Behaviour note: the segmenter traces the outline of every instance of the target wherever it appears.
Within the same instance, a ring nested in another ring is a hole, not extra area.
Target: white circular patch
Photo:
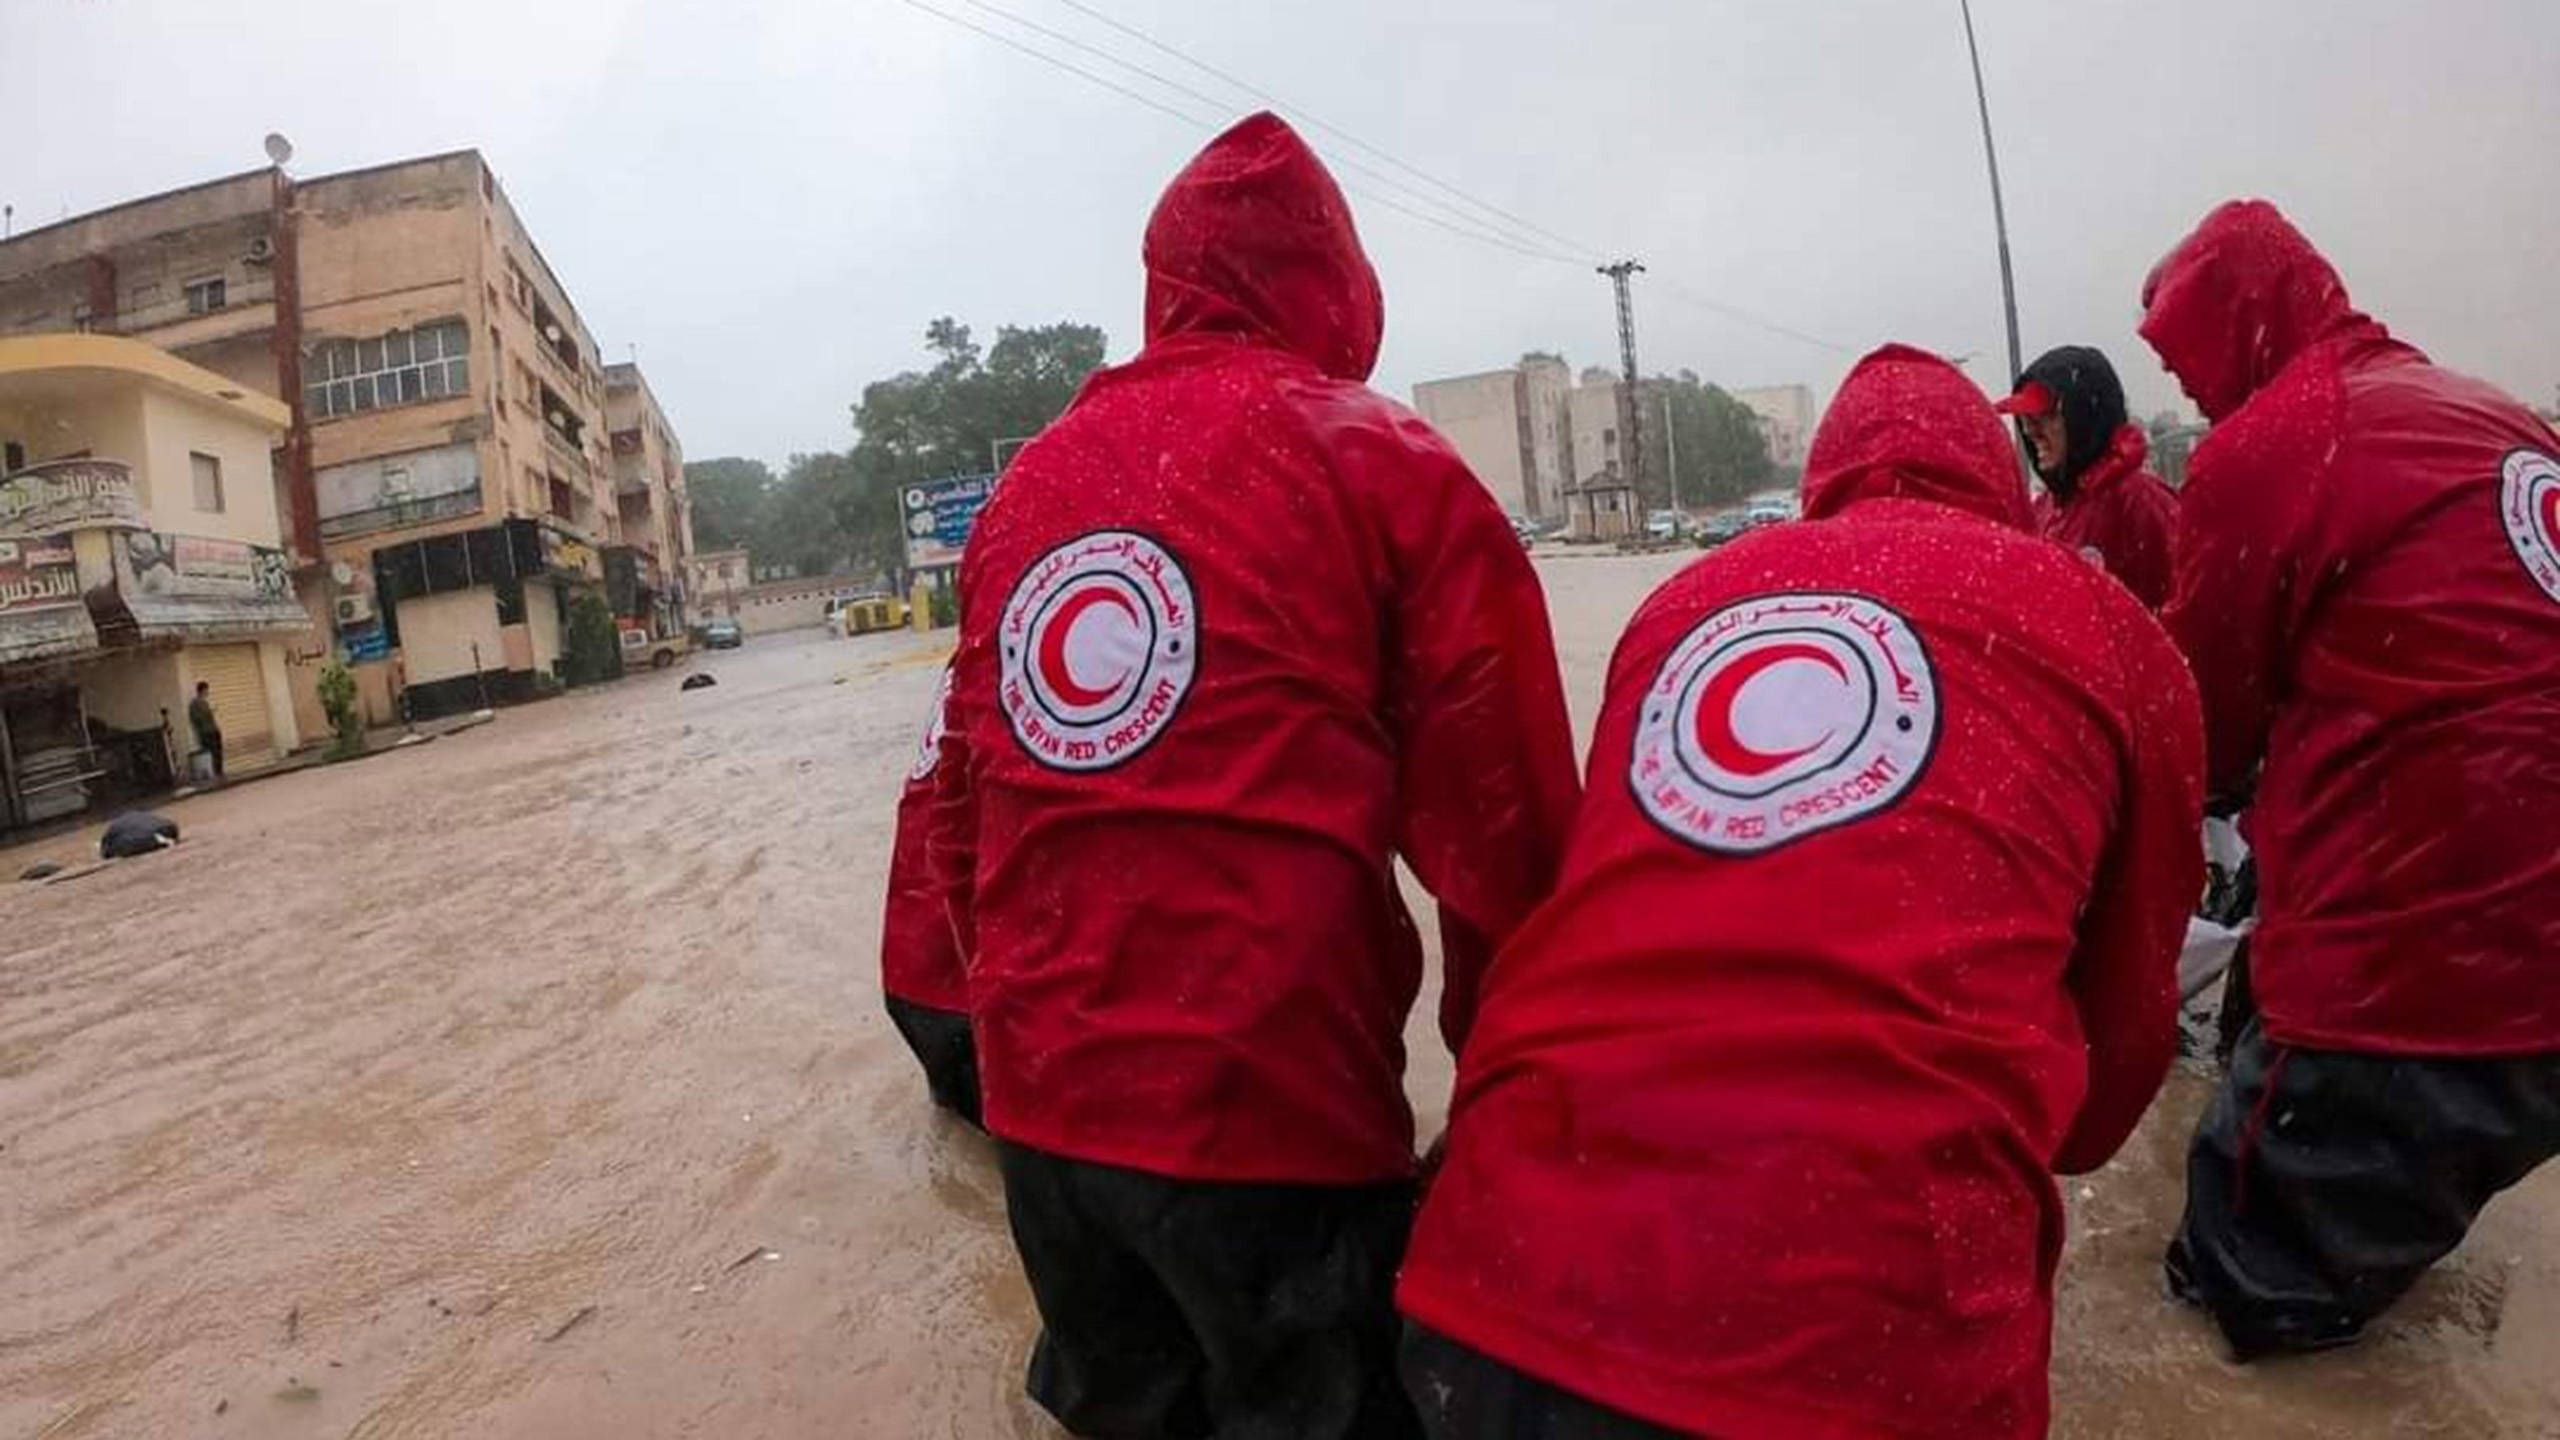
[[[1864,596],[1819,593],[1766,596],[1732,605],[1694,626],[1664,662],[1641,702],[1628,775],[1634,798],[1655,823],[1679,840],[1719,853],[1752,855],[1892,805],[1919,777],[1933,753],[1940,699],[1922,640],[1898,612]]]
[[[1039,763],[1062,770],[1095,771],[1125,763],[1155,741],[1171,723],[1196,674],[1197,620],[1190,583],[1179,561],[1156,541],[1132,532],[1103,530],[1063,544],[1032,565],[1012,591],[998,625],[1001,672],[1000,704],[1019,743]]]
[[[2509,453],[2504,460],[2501,517],[2509,539],[2528,573],[2554,601],[2560,601],[2560,461],[2537,451],[2520,449]]]
[[[938,680],[929,721],[908,774],[909,783],[921,782],[931,776],[938,765],[940,744],[948,730],[948,706],[953,686],[952,669],[946,664]]]

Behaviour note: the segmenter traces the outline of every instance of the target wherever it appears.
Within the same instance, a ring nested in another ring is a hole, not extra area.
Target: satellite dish
[[[271,162],[278,166],[282,166],[290,161],[294,152],[291,142],[279,132],[269,132],[264,139],[264,149]]]

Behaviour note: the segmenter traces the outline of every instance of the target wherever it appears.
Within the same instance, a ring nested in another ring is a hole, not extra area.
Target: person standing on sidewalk
[[[969,974],[987,1123],[998,1144],[1011,1225],[1044,1327],[1027,1378],[1031,1395],[1077,1435],[1391,1440],[1416,1424],[1394,1370],[1393,1278],[1410,1228],[1417,1175],[1403,1036],[1424,954],[1390,860],[1399,854],[1440,907],[1445,1042],[1465,1044],[1485,960],[1548,891],[1578,791],[1544,594],[1503,513],[1447,442],[1412,413],[1366,388],[1383,327],[1381,292],[1336,182],[1286,123],[1262,113],[1213,140],[1171,183],[1146,228],[1146,345],[1132,361],[1093,376],[1068,411],[1018,455],[975,526],[961,566],[962,624],[932,839]]]
[[[226,779],[223,737],[211,699],[209,682],[199,681],[188,707],[189,722],[198,749],[208,755],[216,782]]]
[[[2172,1287],[2210,1312],[2239,1359],[2349,1343],[2464,1237],[2483,1205],[2560,1150],[2560,438],[2521,403],[2487,384],[2440,368],[2353,306],[2336,270],[2272,204],[2236,200],[2212,211],[2148,277],[2141,333],[2213,424],[2182,492],[2176,593],[2164,616],[2202,688],[2213,793],[2254,796],[2245,828],[2259,866],[2259,917],[2247,968],[2256,1008],[2190,1147],[2186,1213],[2165,1259]]]
[[[2162,628],[2121,585],[2037,537],[2013,448],[1981,390],[1937,356],[1889,345],[1853,368],[1811,443],[1801,521],[1755,530],[1689,565],[1637,610],[1612,661],[1582,806],[1556,892],[1498,958],[1459,1069],[1445,1160],[1430,1188],[1400,1287],[1408,1381],[1433,1440],[1580,1440],[1664,1436],[2026,1440],[2046,1434],[2052,1286],[2064,1220],[2052,1175],[2093,1170],[2115,1153],[2151,1101],[2175,1050],[2175,957],[2200,881],[2200,725],[2194,688]]]

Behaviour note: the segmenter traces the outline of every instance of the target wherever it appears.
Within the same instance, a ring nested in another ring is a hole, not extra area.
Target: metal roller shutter
[[[267,704],[267,696],[256,644],[193,646],[186,652],[195,679],[210,685],[210,697],[223,736],[227,772],[236,775],[267,767],[275,762],[273,728]],[[191,734],[185,734],[189,751],[193,749]]]

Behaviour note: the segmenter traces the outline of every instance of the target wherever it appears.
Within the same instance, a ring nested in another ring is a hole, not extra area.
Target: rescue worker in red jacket
[[[1816,433],[1804,482],[1804,520],[1752,533],[1691,564],[1640,607],[1615,655],[1559,889],[1499,957],[1459,1071],[1445,1160],[1429,1191],[1400,1287],[1408,1383],[1436,1440],[1683,1434],[1719,1437],[2043,1436],[2051,1286],[2063,1222],[2052,1173],[2092,1170],[2115,1152],[2151,1100],[2175,1049],[2175,952],[2198,891],[2201,745],[2193,686],[2160,625],[2099,569],[2037,538],[2014,452],[1985,395],[1937,356],[1889,345],[1855,367]]]
[[[951,678],[947,668],[937,682],[930,720],[900,794],[883,917],[881,980],[885,1006],[892,1023],[921,1064],[933,1103],[982,1129],[974,1039],[970,1028],[967,983],[943,890],[933,876],[927,843]]]
[[[2250,968],[2258,1011],[2191,1146],[2187,1212],[2168,1259],[2173,1285],[2210,1309],[2240,1357],[2350,1341],[2463,1236],[2483,1203],[2560,1149],[2560,440],[2524,406],[2489,385],[2442,369],[2354,308],[2335,270],[2272,205],[2251,200],[2220,206],[2158,266],[2145,288],[2142,333],[2213,424],[2182,491],[2177,590],[2165,618],[2190,660],[2204,699],[2211,786],[2218,795],[2255,790],[2247,831],[2259,864],[2259,915]]]
[[[2103,566],[2155,612],[2167,601],[2177,498],[2147,467],[2148,440],[2142,428],[2129,422],[2121,382],[2103,353],[2088,346],[2065,346],[2046,352],[2019,375],[2014,393],[1994,408],[2016,418],[2045,491],[2035,501],[2038,524],[2047,537]]]
[[[1543,593],[1502,512],[1446,442],[1414,415],[1364,388],[1383,329],[1381,294],[1337,185],[1294,131],[1266,113],[1220,135],[1173,180],[1146,229],[1146,346],[1131,362],[1102,372],[1012,466],[975,528],[961,571],[962,627],[934,839],[968,958],[988,1125],[998,1139],[1011,1223],[1046,1331],[1031,1362],[1030,1393],[1076,1433],[1102,1435],[1390,1436],[1415,1424],[1394,1370],[1393,1275],[1410,1228],[1416,1166],[1402,1042],[1423,955],[1389,863],[1399,853],[1441,906],[1444,1038],[1465,1039],[1483,963],[1550,888],[1578,789]]]

